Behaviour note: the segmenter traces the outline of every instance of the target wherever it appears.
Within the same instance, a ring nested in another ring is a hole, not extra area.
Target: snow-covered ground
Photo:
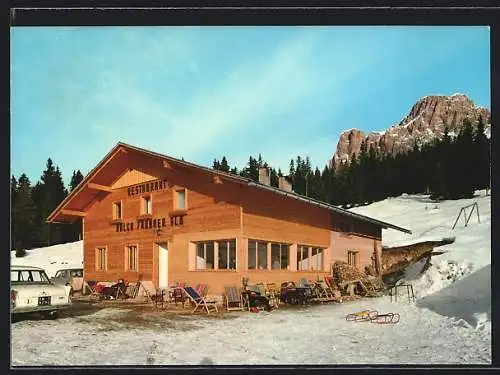
[[[11,251],[11,264],[20,265],[27,265],[41,267],[45,269],[49,277],[53,277],[59,269],[72,268],[83,268],[83,241],[72,242],[74,243],[61,244],[38,249],[26,250],[26,257],[17,258],[15,255],[15,251]]]
[[[394,245],[425,238],[456,237],[455,243],[438,248],[447,252],[432,259],[433,265],[421,276],[422,263],[408,268],[405,279],[413,284],[417,298],[416,303],[409,302],[402,293],[396,304],[386,297],[359,300],[345,303],[276,310],[269,313],[232,312],[217,316],[180,316],[151,309],[139,312],[127,308],[109,307],[87,313],[55,320],[23,320],[12,324],[12,365],[140,365],[189,364],[193,365],[246,364],[252,365],[291,364],[491,364],[491,308],[490,295],[491,232],[490,197],[483,194],[472,199],[440,202],[437,207],[422,195],[406,195],[352,210],[411,229],[414,234],[410,236],[390,230],[384,232],[384,245]],[[81,242],[28,251],[26,258],[14,258],[12,263],[37,265],[48,268],[51,274],[64,263],[81,264]],[[376,310],[380,313],[395,312],[401,315],[400,323],[392,325],[378,325],[370,322],[354,323],[345,321],[345,314],[366,309]],[[461,207],[478,201],[481,224],[474,215],[466,229],[461,222],[452,232],[451,227]]]

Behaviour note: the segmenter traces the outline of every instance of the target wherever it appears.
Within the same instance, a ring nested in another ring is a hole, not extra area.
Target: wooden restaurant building
[[[79,218],[83,220],[84,280],[115,281],[122,278],[129,281],[142,280],[145,287],[152,290],[168,287],[172,282],[207,283],[210,295],[222,293],[225,285],[241,285],[242,277],[247,276],[250,283],[296,281],[302,278],[315,279],[330,274],[332,263],[337,260],[346,261],[362,270],[370,265],[380,273],[382,228],[389,228],[409,233],[409,230],[296,194],[284,177],[279,180],[279,188],[270,187],[270,175],[266,169],[259,170],[259,182],[197,165],[119,142],[50,215],[46,221],[53,223],[70,223]]]

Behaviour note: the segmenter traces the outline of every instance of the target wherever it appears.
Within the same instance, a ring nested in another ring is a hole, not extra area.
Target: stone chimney
[[[266,185],[270,186],[270,173],[268,168],[262,167],[263,168],[259,168],[259,182]]]
[[[288,180],[287,181],[286,177],[279,177],[279,189],[290,192],[292,192],[292,186]]]

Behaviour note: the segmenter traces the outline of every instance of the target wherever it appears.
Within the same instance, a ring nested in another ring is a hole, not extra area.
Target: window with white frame
[[[267,258],[267,242],[264,242],[252,240],[248,240],[248,269],[268,269]]]
[[[285,244],[275,243],[271,243],[271,269],[289,269],[289,245]]]
[[[142,208],[141,209],[141,213],[144,215],[151,215],[152,213],[152,205],[151,196],[145,196],[140,200],[142,201],[141,204]]]
[[[210,269],[214,269],[214,261],[215,255],[214,257],[215,250],[214,241],[208,241],[204,242],[200,242],[196,243],[196,270]]]
[[[113,219],[117,220],[122,218],[122,205],[121,201],[118,201],[113,203]]]
[[[178,189],[180,190],[176,190],[175,195],[176,193],[176,203],[175,209],[180,210],[182,210],[187,209],[186,200],[186,190],[184,189]]]
[[[309,270],[309,246],[298,245],[297,248],[297,270],[300,271],[305,271]]]
[[[311,269],[314,270],[319,270],[319,271],[323,270],[324,255],[324,249],[315,247],[314,246],[311,250]]]
[[[348,264],[352,266],[357,266],[358,260],[358,252],[356,251],[348,251]]]
[[[235,239],[231,240],[217,241],[218,249],[218,269],[236,269],[236,240]]]
[[[127,258],[126,259],[126,269],[129,271],[137,271],[138,269],[138,250],[136,245],[130,245],[126,247],[126,254]]]

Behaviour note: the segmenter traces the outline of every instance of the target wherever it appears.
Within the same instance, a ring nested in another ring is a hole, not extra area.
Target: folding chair
[[[177,283],[177,285],[173,287],[173,289],[171,299],[173,299],[174,302],[177,307],[177,301],[182,302],[182,305],[184,309],[185,297],[183,291],[183,289],[185,285],[185,283]]]
[[[95,300],[99,301],[104,297],[101,295],[101,291],[103,287],[97,281],[93,280],[89,280],[85,282],[90,291],[89,302],[95,301]]]
[[[226,302],[226,307],[227,311],[238,310],[243,311],[244,309],[244,304],[242,295],[238,291],[236,286],[225,286],[224,289],[225,289],[225,293],[224,297]],[[229,306],[232,305],[234,306]]]
[[[207,297],[206,296],[208,292],[208,288],[207,284],[198,284],[195,289],[197,291],[200,296],[205,297]]]
[[[218,309],[215,301],[208,301],[203,297],[198,294],[192,287],[184,287],[182,289],[186,295],[189,299],[195,306],[191,313],[194,313],[197,309],[201,307],[206,309],[208,315],[210,312],[209,307],[215,308],[213,309],[218,313]]]
[[[280,291],[278,287],[275,283],[268,283],[266,284],[265,285],[265,293],[269,300],[269,304],[275,308],[279,308],[280,292]]]

